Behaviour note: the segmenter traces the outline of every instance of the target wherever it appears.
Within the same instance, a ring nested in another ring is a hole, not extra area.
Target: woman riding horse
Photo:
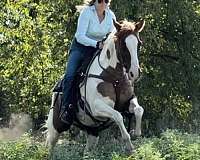
[[[85,151],[92,149],[98,142],[98,134],[102,129],[102,125],[108,127],[114,122],[119,128],[123,139],[125,143],[125,147],[128,152],[133,152],[133,146],[130,137],[130,135],[125,127],[121,113],[128,112],[135,115],[136,123],[134,134],[138,136],[141,135],[141,122],[144,109],[138,104],[137,99],[134,93],[134,82],[138,79],[139,70],[138,49],[141,43],[139,36],[139,32],[143,30],[145,24],[145,20],[135,23],[124,21],[120,23],[113,22],[117,31],[110,33],[106,40],[105,40],[103,48],[99,54],[95,54],[95,56],[89,67],[84,85],[80,85],[80,91],[81,97],[88,104],[83,107],[81,105],[77,105],[76,118],[73,125],[78,125],[81,129],[87,131],[87,143],[85,149]],[[52,98],[52,102],[48,117],[47,124],[48,131],[47,134],[46,145],[49,146],[50,152],[54,147],[61,132],[68,130],[64,122],[63,124],[59,117],[59,110],[63,95],[58,92],[54,92]]]
[[[73,121],[73,115],[74,109],[72,103],[73,94],[72,93],[73,87],[73,83],[77,70],[82,63],[87,58],[91,59],[96,51],[103,48],[103,43],[102,41],[108,33],[113,31],[115,28],[113,24],[113,19],[116,20],[114,13],[109,9],[109,4],[110,4],[109,0],[91,0],[88,5],[81,13],[78,20],[77,31],[76,29],[75,37],[72,44],[65,74],[63,84],[63,103],[61,107],[60,117],[61,121],[65,123],[69,129]]]

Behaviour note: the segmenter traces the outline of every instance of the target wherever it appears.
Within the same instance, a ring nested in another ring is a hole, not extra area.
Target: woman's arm
[[[91,12],[89,8],[85,8],[81,13],[78,20],[77,30],[75,36],[78,42],[86,46],[89,46],[96,47],[97,43],[98,42],[94,40],[87,37],[86,35],[89,24],[89,20],[92,15],[91,16]]]

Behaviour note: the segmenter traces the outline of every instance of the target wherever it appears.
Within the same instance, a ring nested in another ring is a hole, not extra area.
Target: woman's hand
[[[98,41],[97,44],[96,48],[100,49],[104,49],[103,48],[104,45],[102,41]]]

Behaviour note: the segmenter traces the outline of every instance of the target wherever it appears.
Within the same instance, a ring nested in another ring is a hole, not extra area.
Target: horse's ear
[[[140,21],[136,23],[135,28],[136,33],[137,32],[141,32],[143,29],[145,25],[145,20],[140,20]]]
[[[119,32],[122,26],[121,24],[113,19],[113,23],[118,33],[118,30]]]

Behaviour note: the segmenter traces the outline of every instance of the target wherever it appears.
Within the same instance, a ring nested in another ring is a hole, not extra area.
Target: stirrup
[[[70,113],[66,111],[64,112],[60,115],[60,120],[64,123],[69,126],[73,123],[73,115],[70,114],[72,113]]]

